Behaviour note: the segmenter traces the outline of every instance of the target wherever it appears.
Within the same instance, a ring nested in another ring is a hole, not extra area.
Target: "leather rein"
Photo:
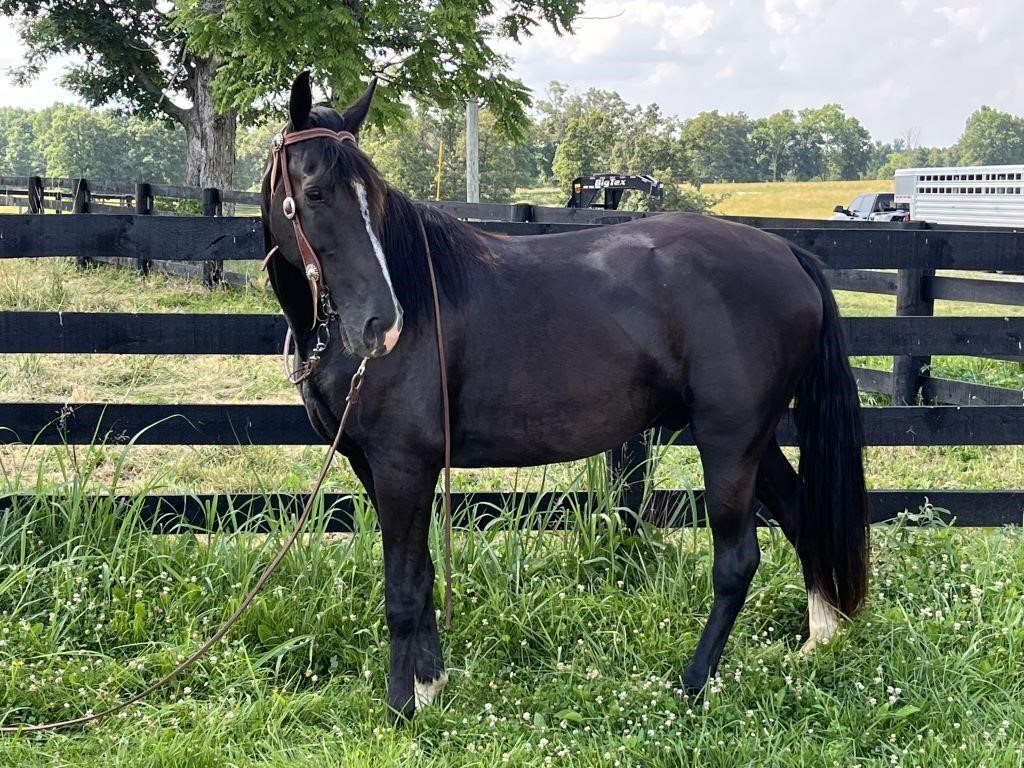
[[[102,711],[53,722],[0,726],[0,735],[49,731],[92,723],[108,718],[145,698],[177,677],[207,653],[239,620],[277,568],[305,526],[337,450],[351,411],[358,401],[368,359],[363,359],[350,381],[346,402],[338,427],[313,488],[308,495],[292,531],[235,610],[213,634],[170,671],[128,698]],[[337,141],[356,143],[355,136],[349,132],[315,128],[274,136],[270,191],[272,205],[277,173],[281,175],[286,197],[282,202],[283,213],[292,222],[296,240],[313,297],[313,328],[317,329],[317,341],[309,357],[298,372],[288,372],[287,357],[291,331],[287,331],[285,343],[286,375],[296,386],[312,375],[319,360],[331,341],[329,325],[340,318],[333,305],[320,262],[301,227],[286,159],[286,146],[316,138],[329,138]],[[444,442],[445,566],[445,628],[450,629],[452,612],[451,530],[452,526],[450,481],[451,465],[451,431],[443,331],[436,274],[422,218],[417,217],[426,257],[433,298],[443,409]],[[275,245],[263,260],[264,268],[279,249]]]

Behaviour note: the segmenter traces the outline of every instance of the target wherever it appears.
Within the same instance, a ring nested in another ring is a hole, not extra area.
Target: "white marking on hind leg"
[[[839,613],[815,589],[808,590],[808,610],[810,631],[808,639],[802,648],[800,653],[808,653],[814,650],[818,644],[827,644],[837,631],[839,626]]]
[[[432,704],[436,696],[444,687],[448,681],[448,676],[446,672],[442,672],[435,680],[427,682],[422,682],[417,678],[414,679],[414,693],[416,710]]]

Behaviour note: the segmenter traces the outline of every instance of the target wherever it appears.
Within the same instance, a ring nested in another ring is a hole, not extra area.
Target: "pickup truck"
[[[881,221],[885,222],[909,220],[909,210],[903,207],[897,206],[893,193],[866,193],[858,196],[853,200],[848,208],[841,205],[836,206],[831,220],[844,221]]]

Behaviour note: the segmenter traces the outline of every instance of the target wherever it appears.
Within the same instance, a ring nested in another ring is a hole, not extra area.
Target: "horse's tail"
[[[858,609],[866,596],[867,587],[869,511],[862,460],[863,432],[857,386],[849,364],[847,348],[836,302],[816,256],[795,246],[790,248],[820,293],[823,307],[823,319],[812,357],[798,384],[795,400],[795,420],[800,450],[799,472],[800,490],[796,545],[811,589],[849,617]]]

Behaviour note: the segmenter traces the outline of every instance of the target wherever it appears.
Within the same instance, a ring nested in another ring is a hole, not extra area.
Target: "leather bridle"
[[[296,243],[303,266],[303,272],[311,291],[313,322],[310,330],[316,329],[316,342],[308,357],[297,370],[289,362],[291,345],[293,338],[290,327],[286,333],[283,352],[285,374],[292,383],[297,385],[311,376],[331,341],[330,324],[340,318],[331,301],[330,292],[324,280],[322,265],[303,230],[287,163],[287,146],[317,138],[329,138],[341,143],[357,143],[354,135],[346,131],[334,131],[324,128],[314,128],[288,133],[280,132],[273,138],[269,186],[269,205],[273,207],[277,179],[280,174],[285,196],[281,204],[284,216],[291,221]],[[277,245],[268,252],[263,263],[264,267],[279,249]]]
[[[285,197],[282,203],[282,212],[292,223],[296,241],[302,262],[305,276],[309,282],[313,293],[313,305],[314,325],[316,324],[319,303],[317,298],[327,291],[321,264],[301,225],[287,162],[287,147],[302,142],[317,138],[328,138],[342,143],[349,142],[355,145],[357,140],[352,133],[345,131],[334,131],[324,128],[313,128],[289,133],[279,132],[272,141],[273,154],[270,172],[270,202],[273,206],[277,174],[281,176]]]

